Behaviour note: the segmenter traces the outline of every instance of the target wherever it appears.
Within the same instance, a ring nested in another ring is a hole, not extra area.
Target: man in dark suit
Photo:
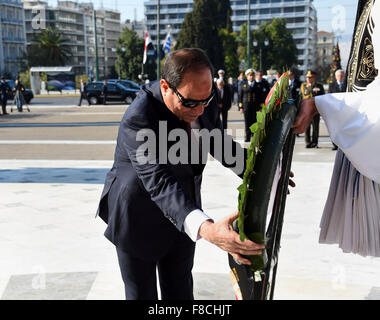
[[[156,267],[158,270],[162,299],[193,299],[193,284],[191,272],[193,265],[195,243],[200,237],[228,252],[241,263],[251,264],[243,255],[258,254],[263,247],[247,240],[241,242],[237,233],[233,231],[231,224],[237,217],[236,213],[215,224],[202,210],[200,188],[208,151],[226,166],[224,145],[225,139],[230,139],[234,154],[242,154],[243,149],[228,136],[222,133],[218,107],[214,98],[213,81],[213,68],[206,54],[201,49],[182,49],[171,53],[165,61],[162,74],[162,79],[143,86],[137,97],[127,110],[121,122],[118,135],[113,168],[107,175],[98,210],[99,216],[108,224],[105,235],[116,247],[122,277],[125,284],[126,299],[133,300],[137,299],[154,300],[158,299],[156,284]],[[193,145],[194,139],[200,141],[205,137],[194,128],[220,132],[223,141],[218,145],[210,144],[208,149],[201,143]],[[199,157],[194,156],[197,147],[204,161],[199,162]],[[245,168],[241,168],[235,173],[242,175]],[[245,161],[243,154],[237,161]],[[178,139],[167,139],[174,135]],[[179,150],[180,162],[176,157]],[[232,169],[238,169],[231,164]]]
[[[104,80],[101,95],[102,93],[103,99],[103,105],[106,105],[107,99],[108,90],[107,86],[107,82],[108,81]]]
[[[307,82],[301,85],[301,96],[302,100],[311,98],[316,96],[325,94],[325,92],[322,84],[316,82],[317,73],[313,71],[309,70],[306,76]],[[313,119],[311,123],[305,132],[305,138],[306,148],[318,148],[319,130],[320,117],[319,113],[314,115]]]
[[[259,101],[259,94],[260,96],[259,88],[256,84],[254,79],[255,75],[255,71],[252,69],[248,69],[245,73],[247,80],[242,83],[239,94],[239,107],[241,112],[244,113],[245,129],[245,142],[249,142],[251,138],[252,134],[250,128],[252,124],[256,122],[256,116],[257,110],[258,112],[260,108]]]
[[[2,77],[0,83],[0,98],[2,105],[2,115],[7,115],[8,113],[6,112],[7,100],[7,95],[9,90],[10,92],[10,88],[7,82],[6,81],[5,77]]]
[[[301,82],[296,78],[294,69],[293,71],[291,68],[289,71],[289,83],[288,98],[297,101],[299,97],[300,93]]]
[[[87,101],[90,106],[90,103],[87,98],[87,83],[84,82],[82,78],[80,81],[80,99],[78,105],[79,106],[81,106],[82,102],[83,99],[87,100]]]
[[[331,83],[329,85],[329,93],[335,93],[346,92],[347,84],[345,80],[345,74],[344,70],[340,69],[335,72],[335,80]],[[333,143],[333,145],[332,150],[336,150],[338,149],[337,145]]]
[[[223,79],[219,78],[216,82],[217,87],[218,99],[218,103],[220,110],[220,111],[222,118],[222,125],[223,129],[227,129],[227,125],[228,111],[230,110],[232,103],[232,89],[230,85],[223,80]]]
[[[345,72],[341,69],[340,69],[335,72],[335,80],[331,83],[329,85],[329,93],[333,93],[346,92],[347,85],[344,78],[345,78]]]
[[[264,104],[267,96],[270,90],[270,86],[267,80],[263,78],[263,74],[262,71],[257,71],[255,77],[255,81],[258,88],[259,94],[258,103],[261,109],[262,104]]]

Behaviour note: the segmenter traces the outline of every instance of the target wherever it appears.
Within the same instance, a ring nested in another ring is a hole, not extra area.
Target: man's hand
[[[297,187],[296,186],[295,182],[291,179],[289,179],[289,186],[293,188]],[[290,173],[290,178],[294,178],[294,174],[291,170]],[[290,191],[288,187],[288,191],[287,194],[290,194]]]
[[[292,126],[293,129],[296,134],[300,134],[305,132],[313,117],[315,115],[319,112],[318,111],[315,104],[315,98],[311,98],[302,101],[300,109],[296,118]]]
[[[247,239],[245,239],[243,243],[240,239],[239,234],[234,231],[232,225],[233,221],[238,218],[238,212],[235,212],[233,215],[229,216],[222,220],[216,223],[209,221],[204,222],[201,226],[199,230],[199,235],[206,240],[214,244],[223,250],[231,254],[231,255],[235,260],[240,262],[240,263],[249,265],[252,263],[247,259],[241,256],[244,255],[258,255],[262,253],[262,249],[266,246],[262,244],[257,244]]]

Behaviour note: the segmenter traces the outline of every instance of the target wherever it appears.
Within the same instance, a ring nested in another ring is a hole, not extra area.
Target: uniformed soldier
[[[301,85],[301,100],[306,99],[325,94],[325,92],[322,84],[316,82],[317,73],[313,71],[309,70],[306,76],[307,81]],[[318,114],[313,117],[313,118],[311,123],[305,132],[305,138],[306,148],[318,148],[319,129],[320,115]],[[312,129],[312,134],[310,133]]]
[[[244,113],[245,125],[245,131],[246,133],[245,138],[245,142],[249,142],[252,134],[250,130],[251,125],[256,122],[256,113],[260,110],[259,95],[260,95],[258,86],[255,82],[255,69],[248,69],[245,73],[247,79],[241,85],[239,93],[239,106],[240,112]]]

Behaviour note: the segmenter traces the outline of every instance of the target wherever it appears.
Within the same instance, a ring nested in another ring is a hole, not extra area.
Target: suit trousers
[[[80,100],[79,101],[78,106],[81,106],[83,99],[86,100],[87,100],[87,96],[86,93],[82,92],[81,92],[80,96]],[[89,105],[91,104],[87,101]]]
[[[227,109],[222,109],[224,108],[220,109],[221,118],[222,120],[223,130],[227,129],[228,113],[229,110]]]
[[[248,142],[250,141],[252,134],[250,128],[256,121],[256,113],[257,111],[255,107],[253,106],[248,106],[244,108],[244,112],[245,130],[245,141]]]
[[[195,251],[195,244],[186,234],[180,233],[178,237],[166,254],[157,261],[150,261],[148,256],[147,260],[131,256],[126,252],[116,248],[122,277],[125,287],[125,292],[126,300],[158,300],[156,269],[158,271],[161,295],[161,300],[194,300],[192,271]]]
[[[318,114],[313,117],[312,121],[308,127],[305,132],[305,141],[306,145],[310,144],[311,143],[317,145],[318,145],[319,131],[320,115]]]
[[[5,114],[6,114],[7,99],[3,97],[2,99],[1,97],[2,109],[2,113]]]

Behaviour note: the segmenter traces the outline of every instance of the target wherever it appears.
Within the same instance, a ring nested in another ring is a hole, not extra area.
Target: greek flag
[[[171,43],[171,37],[170,32],[169,32],[166,37],[165,44],[164,42],[163,49],[164,53],[168,55],[170,53]]]

